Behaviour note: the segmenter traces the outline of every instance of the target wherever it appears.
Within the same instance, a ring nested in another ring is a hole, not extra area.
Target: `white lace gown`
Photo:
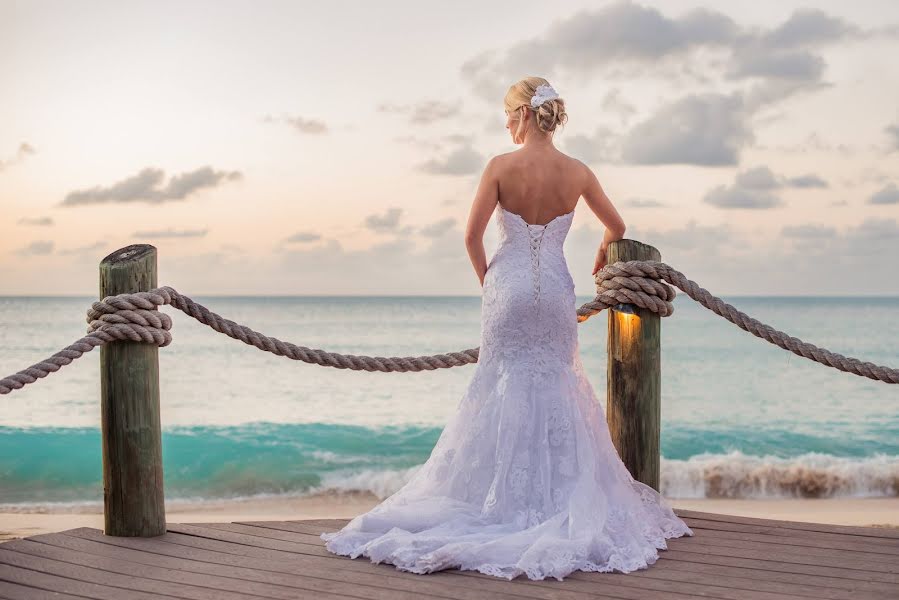
[[[546,225],[529,224],[519,215],[497,205],[499,244],[488,266],[483,286],[479,359],[468,387],[428,458],[403,487],[368,512],[355,517],[341,530],[320,535],[330,552],[355,558],[361,555],[376,563],[389,562],[401,570],[421,574],[453,567],[511,579],[523,574],[534,581],[551,577],[561,580],[574,570],[627,573],[653,564],[669,538],[694,534],[656,490],[632,478],[613,445],[603,409],[583,369],[579,353],[574,285],[562,249],[575,212],[560,215]]]

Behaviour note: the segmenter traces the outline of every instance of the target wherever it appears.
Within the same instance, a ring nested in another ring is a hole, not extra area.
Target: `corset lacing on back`
[[[540,273],[539,269],[540,249],[546,226],[534,225],[528,224],[528,231],[530,235],[530,242],[534,281],[534,301],[536,305],[539,299],[540,283]]]

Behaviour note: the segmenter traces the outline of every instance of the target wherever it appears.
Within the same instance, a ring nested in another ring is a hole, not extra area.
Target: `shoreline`
[[[673,508],[737,516],[843,525],[899,528],[899,498],[868,498],[780,499],[689,499],[665,498]],[[201,503],[166,502],[166,520],[171,523],[200,522],[269,521],[293,521],[311,519],[350,519],[372,508],[380,502],[373,493],[325,494],[287,498],[282,497]],[[93,512],[81,511],[51,512],[0,512],[0,542],[81,527],[104,528],[104,517],[101,510]]]

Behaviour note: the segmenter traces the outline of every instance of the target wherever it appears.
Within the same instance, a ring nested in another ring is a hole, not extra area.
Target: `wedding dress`
[[[425,573],[448,568],[468,569],[511,580],[523,573],[530,579],[563,578],[573,571],[628,572],[647,567],[658,559],[658,549],[667,549],[666,539],[694,534],[656,490],[632,478],[611,441],[604,410],[586,376],[579,356],[574,285],[562,250],[572,222],[574,210],[543,225],[532,224],[498,204],[499,243],[483,280],[480,351],[472,379],[427,460],[403,487],[365,514],[358,515],[339,531],[320,534],[330,552],[354,558],[364,555],[376,563],[387,562],[406,572]]]

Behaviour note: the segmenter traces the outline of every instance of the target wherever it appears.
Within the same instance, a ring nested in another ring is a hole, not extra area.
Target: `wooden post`
[[[158,347],[152,344],[118,340],[100,348],[102,447],[104,494],[105,535],[150,537],[165,534],[166,528],[164,500],[158,366]],[[144,291],[157,287],[157,253],[154,245],[136,244],[117,250],[104,258],[99,267],[101,299],[106,296]]]
[[[607,418],[613,442],[622,460],[634,478],[659,491],[660,461],[660,317],[650,310],[628,304],[635,314],[629,314],[610,308],[608,317]],[[607,265],[618,261],[641,260],[662,260],[659,251],[653,247],[634,240],[625,239],[608,244]]]

